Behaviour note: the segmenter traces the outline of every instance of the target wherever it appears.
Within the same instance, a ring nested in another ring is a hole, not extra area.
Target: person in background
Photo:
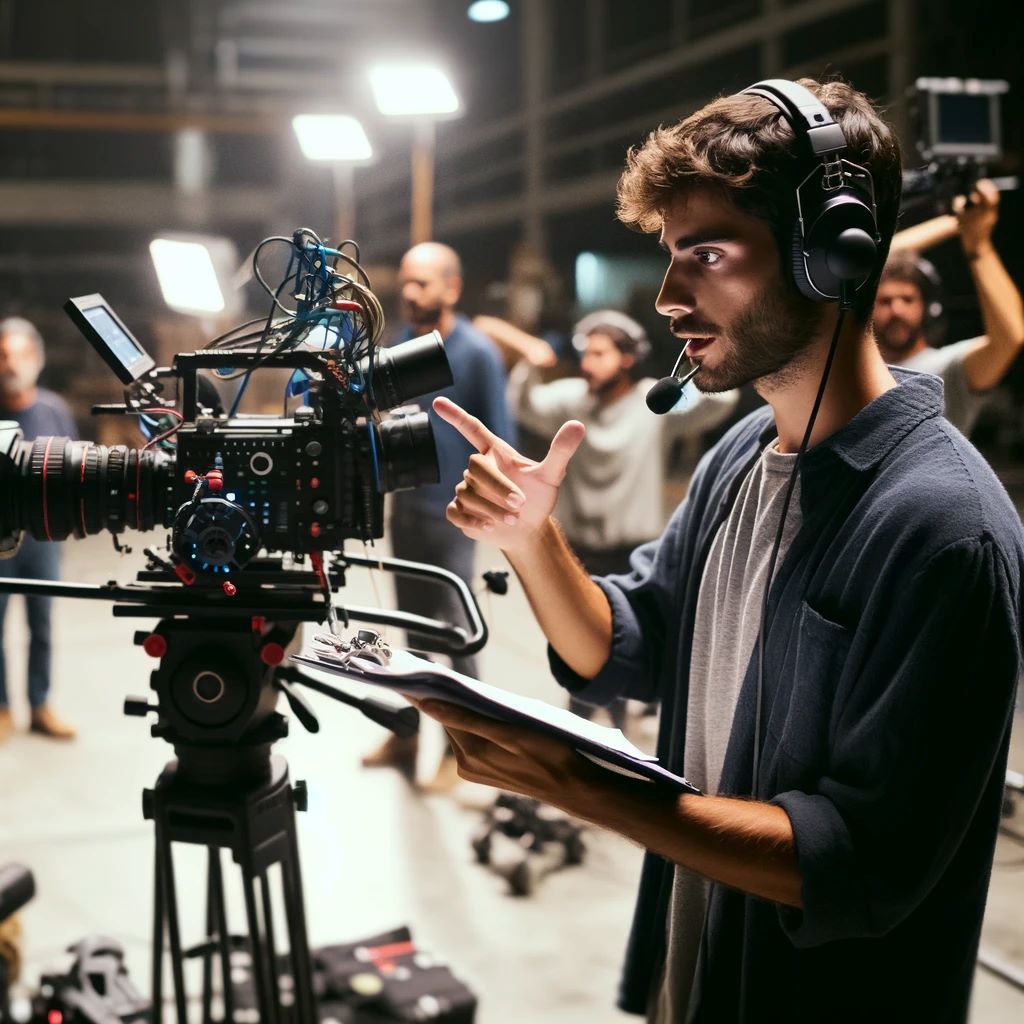
[[[665,467],[673,441],[696,438],[725,419],[736,405],[736,391],[706,395],[691,386],[668,415],[654,416],[646,405],[645,396],[656,381],[638,374],[651,348],[644,328],[629,316],[614,310],[600,310],[583,317],[573,328],[573,345],[579,357],[580,375],[543,383],[541,369],[555,365],[556,353],[546,341],[531,335],[496,317],[475,317],[474,324],[495,341],[514,365],[509,378],[509,402],[519,424],[549,443],[563,423],[572,418],[586,425],[585,438],[569,466],[560,490],[555,515],[583,567],[594,577],[628,573],[630,552],[659,535],[665,524]],[[619,728],[624,727],[626,702],[619,700],[608,706],[612,721]],[[593,708],[570,695],[569,707],[573,712],[589,718]]]
[[[12,420],[18,423],[27,441],[42,436],[77,437],[76,427],[67,404],[56,394],[37,385],[45,360],[45,347],[40,333],[32,323],[18,316],[0,320],[0,420]],[[51,621],[52,597],[31,595],[25,597],[30,640],[28,658],[28,694],[31,711],[30,731],[55,739],[70,740],[76,736],[74,728],[56,714],[48,702],[51,685]],[[0,578],[59,580],[60,544],[38,541],[25,534],[18,549],[10,558],[0,559]],[[7,740],[15,729],[10,709],[5,660],[0,650],[0,742]],[[9,596],[0,594],[0,633],[3,625]]]
[[[987,398],[1011,368],[1024,343],[1024,303],[991,241],[998,218],[999,194],[993,182],[980,179],[968,203],[962,195],[954,202],[955,213],[941,216],[901,231],[894,237],[889,259],[883,271],[873,311],[873,328],[886,362],[939,375],[945,384],[945,416],[965,434],[969,434]],[[941,306],[935,269],[917,253],[958,234],[977,292],[985,334],[939,347],[931,345],[930,332],[935,316],[934,304]]]
[[[462,289],[462,266],[458,255],[451,247],[433,241],[416,245],[403,256],[399,269],[400,296],[407,324],[398,344],[436,330],[442,335],[454,383],[442,391],[422,397],[419,402],[428,410],[437,450],[441,482],[395,493],[392,499],[389,527],[393,556],[436,565],[456,573],[468,583],[472,580],[475,543],[447,522],[444,511],[472,450],[468,442],[433,411],[431,401],[440,394],[467,408],[499,436],[514,443],[515,431],[506,398],[506,375],[496,348],[457,308]],[[404,611],[465,625],[465,617],[451,589],[434,583],[396,575],[395,582],[398,607]],[[363,757],[363,767],[396,767],[412,770],[418,751],[418,735],[405,739],[390,736],[379,749]],[[429,789],[441,792],[458,782],[455,763],[448,750]],[[478,674],[477,659],[471,655],[452,657],[454,670],[475,678]],[[416,646],[414,634],[408,642]]]

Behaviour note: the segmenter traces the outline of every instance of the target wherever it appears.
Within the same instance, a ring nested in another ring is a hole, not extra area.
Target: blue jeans
[[[50,685],[51,661],[51,615],[52,597],[25,596],[30,641],[28,663],[28,693],[30,705],[34,709],[46,703]],[[0,559],[0,578],[55,580],[59,578],[60,560],[60,547],[57,543],[39,542],[26,535],[19,550],[12,558]],[[0,648],[0,707],[8,707],[8,697],[4,648]],[[0,593],[0,636],[2,632],[9,595]]]

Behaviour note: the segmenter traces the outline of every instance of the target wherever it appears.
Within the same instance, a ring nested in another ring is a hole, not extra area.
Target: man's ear
[[[457,306],[462,294],[463,284],[461,277],[453,276],[447,282],[445,292],[445,297],[447,304],[453,307]]]
[[[623,370],[630,370],[636,365],[636,358],[634,354],[630,353],[622,353],[621,366]]]

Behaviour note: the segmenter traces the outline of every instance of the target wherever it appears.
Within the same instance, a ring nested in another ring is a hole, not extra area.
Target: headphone
[[[868,170],[842,157],[847,145],[843,132],[822,102],[805,87],[784,79],[768,79],[756,83],[739,93],[760,96],[775,105],[794,132],[800,155],[814,165],[795,188],[797,219],[791,231],[791,272],[799,292],[814,302],[838,301],[845,287],[852,292],[865,285],[876,266],[881,239],[878,231],[873,178]]]

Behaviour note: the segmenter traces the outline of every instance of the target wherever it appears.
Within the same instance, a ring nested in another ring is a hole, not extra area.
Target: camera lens
[[[10,507],[19,529],[27,530],[35,539],[61,541],[72,535],[79,538],[105,530],[118,534],[127,528],[146,530],[169,523],[169,470],[173,461],[163,452],[132,449],[125,446],[106,446],[59,437],[41,437],[32,442],[18,441],[11,452],[13,465],[5,485],[10,491]]]
[[[410,415],[395,416],[380,424],[380,447],[381,451],[380,476],[381,491],[388,492],[439,482],[440,476],[432,430],[427,413],[421,412]]]
[[[388,348],[376,349],[372,370],[372,381],[375,404],[378,409],[387,410],[394,408],[418,396],[430,394],[450,386],[453,380],[441,335],[435,330],[429,334]],[[371,376],[367,360],[360,367],[365,378]]]

